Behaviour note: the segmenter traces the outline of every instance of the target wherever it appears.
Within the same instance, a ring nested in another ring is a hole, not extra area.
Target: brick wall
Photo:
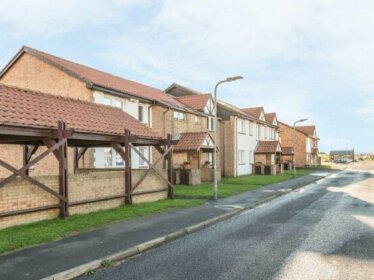
[[[96,171],[94,172],[84,172],[74,175],[68,176],[69,201],[71,202],[108,196],[125,194],[124,180],[125,176],[123,171]],[[51,195],[21,178],[17,178],[11,183],[0,189],[0,213],[31,208],[58,204],[58,198]],[[57,218],[60,211],[57,208],[52,210],[42,211],[14,216],[0,218],[0,228],[1,228],[48,219]],[[99,202],[90,203],[69,207],[70,214],[85,213],[119,206],[124,203],[124,199],[120,198]],[[167,185],[155,172],[151,171],[145,179],[133,193],[150,190],[158,190],[167,188]],[[152,201],[167,198],[167,191],[156,192],[156,193],[137,195],[133,197],[133,202],[138,203],[148,201]],[[52,189],[58,192],[58,176],[39,176],[37,179]],[[133,184],[135,184],[146,170],[133,170],[132,175]],[[166,178],[166,170],[162,173]]]
[[[221,143],[220,147],[221,147],[220,151],[223,151],[221,163],[221,167],[223,176],[236,176],[235,165],[236,150],[235,129],[235,117],[231,116],[230,120],[224,121],[221,122],[221,129],[223,133],[220,133],[221,137]]]
[[[295,133],[296,137],[295,150],[296,155],[295,160],[296,167],[304,167],[306,163],[306,135],[296,130]],[[280,132],[279,135],[281,142],[281,146],[284,147],[292,147],[293,145],[293,128],[289,126],[279,123]]]
[[[0,78],[0,82],[7,85],[39,91],[60,96],[89,101],[93,101],[93,91],[87,88],[85,83],[46,63],[26,53],[25,52],[17,61],[6,73],[3,77]],[[14,145],[0,145],[0,158],[5,160],[17,167],[22,167],[22,147]],[[30,173],[35,176],[46,175],[52,175],[57,174],[58,164],[53,155],[50,155],[39,163]],[[85,153],[85,167],[92,167],[93,161],[93,152],[90,150]],[[0,167],[0,178],[6,176],[9,172]],[[69,148],[69,160],[72,160],[72,150]],[[46,149],[44,148],[39,148],[37,155]],[[71,173],[73,164],[70,164],[69,172]]]
[[[26,53],[25,52],[17,61],[6,73],[3,77],[0,78],[0,83],[27,89],[45,92],[50,94],[88,101],[93,101],[92,90],[88,89],[85,83],[46,63]]]

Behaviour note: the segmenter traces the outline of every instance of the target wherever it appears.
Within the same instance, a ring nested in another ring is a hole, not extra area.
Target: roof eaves
[[[21,48],[11,59],[0,72],[0,79],[6,73],[19,58],[25,51],[25,46],[22,46]]]

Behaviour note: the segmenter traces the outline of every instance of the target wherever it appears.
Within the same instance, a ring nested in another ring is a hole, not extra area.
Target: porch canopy
[[[0,189],[19,176],[60,199],[61,216],[67,216],[69,203],[67,193],[67,146],[74,147],[74,167],[77,167],[77,162],[89,147],[111,147],[115,149],[125,162],[125,198],[127,203],[132,203],[132,195],[134,190],[144,179],[148,172],[152,169],[167,182],[169,197],[173,197],[172,151],[174,142],[169,134],[167,139],[162,139],[159,134],[120,109],[104,105],[27,90],[0,84],[0,144],[15,144],[24,145],[23,167],[19,169],[12,166],[0,158],[0,165],[12,172],[10,176],[0,182]],[[59,162],[59,178],[60,192],[56,192],[30,176],[27,170],[52,152]],[[131,176],[131,149],[135,151],[150,167],[136,184],[132,185]],[[153,146],[161,153],[161,157],[152,164],[133,146]],[[160,160],[165,158],[168,162],[168,178],[163,178],[162,174],[153,167]],[[39,146],[46,146],[47,150],[32,159]]]
[[[272,154],[281,153],[282,151],[279,141],[259,141],[257,145],[254,153],[257,154]]]
[[[200,154],[201,152],[208,153],[212,153],[214,152],[215,144],[212,138],[208,132],[187,132],[185,133],[181,133],[181,135],[178,142],[174,147],[174,149],[173,149],[175,153],[188,152],[194,152],[198,153],[198,168],[200,168]]]

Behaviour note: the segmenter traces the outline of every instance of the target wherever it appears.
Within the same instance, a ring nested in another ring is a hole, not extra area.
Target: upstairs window
[[[186,120],[186,113],[181,112],[177,111],[174,111],[174,119],[177,120]]]
[[[243,133],[244,135],[245,131],[245,124],[244,120],[240,119],[238,119],[238,124],[237,122],[238,126],[238,131],[239,133]]]
[[[144,107],[142,106],[138,106],[138,119],[140,122],[144,122]]]
[[[208,119],[208,126],[207,124],[208,130],[213,131],[214,131],[214,117],[209,116]]]

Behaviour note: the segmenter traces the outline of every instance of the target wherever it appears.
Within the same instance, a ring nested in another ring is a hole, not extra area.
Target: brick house
[[[256,120],[255,126],[256,134],[256,145],[253,150],[254,152],[254,164],[253,168],[256,173],[261,174],[273,174],[282,173],[283,171],[281,152],[281,147],[279,141],[279,130],[277,117],[275,112],[266,114],[263,107],[253,107],[251,108],[244,108],[240,110],[252,117]]]
[[[213,174],[209,175],[211,172],[213,162],[214,134],[214,103],[211,94],[202,94],[181,85],[174,83],[164,90],[167,93],[175,97],[175,99],[182,103],[189,108],[201,114],[204,118],[195,115],[192,120],[188,120],[186,124],[190,129],[183,129],[183,125],[177,124],[177,133],[176,138],[181,137],[182,140],[192,144],[188,149],[181,143],[183,148],[176,146],[174,157],[180,159],[179,162],[187,162],[191,167],[191,172],[195,172],[194,176],[190,173],[187,177],[194,177],[198,178],[201,177],[201,181],[211,181]],[[221,176],[221,171],[220,132],[220,125],[217,126],[217,143],[214,143],[218,146],[217,161],[217,170],[218,180]],[[195,184],[199,183],[199,179],[193,183]],[[202,147],[197,150],[194,147]],[[210,142],[209,146],[205,145]]]
[[[218,99],[217,104],[217,115],[219,119],[219,125],[218,129],[219,137],[218,146],[220,149],[220,154],[221,174],[224,176],[236,176],[252,174],[256,160],[256,156],[255,151],[259,141],[277,141],[278,137],[277,119],[275,113],[265,114],[262,107],[256,108],[248,108],[243,110]],[[187,100],[198,103],[197,100],[204,98],[208,94],[203,94],[197,91],[174,83],[165,91],[177,97],[179,101]],[[214,108],[210,111],[205,111],[209,116],[209,120],[213,120]],[[271,156],[275,164],[277,151],[274,151],[274,155]],[[250,114],[245,111],[246,109]]]
[[[79,64],[24,46],[13,58],[0,73],[0,83],[27,89],[41,91],[49,94],[73,98],[120,108],[135,118],[158,132],[164,137],[169,133],[176,137],[182,132],[196,132],[205,131],[207,126],[207,115],[192,108],[179,101],[175,97],[155,88],[116,76]],[[87,152],[80,167],[111,168],[123,167],[124,162],[112,148],[97,148]],[[133,152],[132,157],[132,167],[136,169],[149,167],[143,159]],[[148,159],[152,162],[152,158],[157,151],[148,147],[141,147],[137,149]],[[21,147],[0,150],[0,156],[6,156],[5,153],[13,152],[15,148],[21,153]],[[46,163],[41,172],[50,173],[54,170]],[[181,164],[177,157],[173,162],[177,166]],[[3,175],[0,170],[0,177]]]
[[[318,165],[318,144],[319,138],[317,137],[316,128],[314,125],[310,126],[296,126],[294,135],[293,127],[289,125],[279,121],[280,132],[279,136],[281,141],[282,151],[289,151],[283,155],[284,160],[292,161],[292,157],[294,140],[295,138],[295,163],[296,167],[313,166]]]

